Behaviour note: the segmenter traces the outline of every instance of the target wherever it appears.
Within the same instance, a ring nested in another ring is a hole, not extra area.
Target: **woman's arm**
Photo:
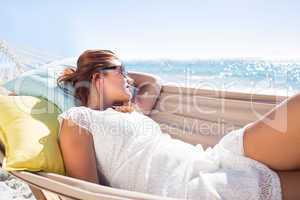
[[[134,80],[134,85],[137,89],[138,87],[138,92],[136,96],[134,97],[133,101],[141,110],[145,115],[149,115],[151,112],[156,102],[161,90],[162,85],[159,77],[149,74],[145,73],[137,72],[132,71],[128,73],[128,76]]]
[[[94,147],[92,135],[85,129],[82,128],[70,120],[64,119],[62,125],[60,136],[60,146],[66,170],[68,176],[80,179],[99,184],[99,179],[97,173],[95,152]]]

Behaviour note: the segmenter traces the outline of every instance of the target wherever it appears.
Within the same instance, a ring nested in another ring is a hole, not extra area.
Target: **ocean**
[[[279,60],[247,59],[207,59],[181,60],[161,59],[159,60],[130,60],[124,61],[127,70],[139,71],[154,74],[160,77],[165,84],[169,84],[188,87],[192,87],[219,90],[235,91],[264,94],[271,94],[289,96],[294,94],[300,91],[300,60]]]
[[[124,60],[123,63],[128,71],[137,71],[149,73],[159,76],[164,84],[168,84],[187,87],[191,87],[216,90],[234,91],[252,93],[280,95],[285,96],[290,96],[300,91],[300,60],[277,60],[255,59],[193,59],[185,60],[163,59],[144,60],[134,59],[129,60]],[[18,68],[11,66],[12,62],[1,62],[0,58],[0,82],[2,83],[16,76],[21,72],[40,67],[41,63],[34,63],[30,61]],[[70,65],[75,65],[77,58],[67,58],[65,64]],[[63,63],[58,61],[59,65]]]

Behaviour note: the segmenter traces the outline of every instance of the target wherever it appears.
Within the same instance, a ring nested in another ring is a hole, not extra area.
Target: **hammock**
[[[13,79],[20,74],[29,70],[38,68],[43,65],[48,63],[54,60],[61,59],[62,57],[50,55],[51,54],[42,53],[42,51],[32,50],[34,49],[28,48],[15,48],[11,45],[8,45],[8,43],[2,40],[2,42],[0,39],[0,83],[6,82],[7,81]]]
[[[212,146],[226,133],[233,127],[238,128],[257,119],[257,113],[263,114],[266,113],[286,97],[280,96],[221,91],[181,87],[169,85],[163,85],[161,93],[150,117],[161,125],[162,131],[171,135],[176,138],[192,144],[201,144],[205,147]],[[88,200],[109,199],[113,200],[128,199],[133,200],[142,199],[155,200],[163,197],[143,193],[124,190],[96,184],[73,178],[51,173],[40,172],[34,173],[23,171],[10,172],[10,173],[28,183],[37,199]],[[1,79],[5,81],[10,79],[28,70],[38,68],[42,65],[59,58],[36,52],[27,50],[15,49],[3,41],[0,41],[0,69],[6,73],[1,73]],[[300,193],[295,185],[299,184],[300,171],[286,172],[288,179],[285,184],[289,188],[289,192],[286,194],[285,199],[300,199]],[[213,109],[218,112],[208,115],[200,115],[191,99],[197,99],[197,102],[205,108]],[[212,127],[216,127],[216,129],[204,132],[199,128],[189,129],[195,122]],[[0,164],[3,158],[0,147]],[[221,111],[226,110],[226,112]]]

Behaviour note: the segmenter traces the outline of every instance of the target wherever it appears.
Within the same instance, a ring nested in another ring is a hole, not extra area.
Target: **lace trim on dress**
[[[227,165],[227,167],[231,167],[235,168],[238,166],[243,167],[241,166],[250,167],[254,169],[259,173],[259,185],[261,192],[259,195],[259,199],[264,200],[282,200],[281,185],[279,177],[276,172],[271,169],[262,163],[245,156],[244,152],[243,143],[243,137],[245,129],[249,124],[242,128],[235,130],[234,129],[234,133],[230,133],[224,137],[220,142],[218,147],[222,149],[223,155],[222,153],[223,164]],[[231,153],[231,156],[226,156]]]
[[[63,119],[68,119],[70,120],[82,128],[86,129],[86,130],[90,131],[91,118],[89,112],[86,107],[81,106],[79,107],[73,107],[64,112],[59,115],[58,116],[58,120],[60,125],[60,129],[59,133],[60,135],[62,123]],[[59,139],[59,134],[58,137]]]

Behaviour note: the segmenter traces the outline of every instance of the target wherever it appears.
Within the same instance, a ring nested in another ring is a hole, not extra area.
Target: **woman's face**
[[[118,104],[120,104],[124,102],[128,102],[132,97],[132,95],[130,89],[130,83],[132,80],[125,74],[125,70],[123,67],[119,66],[113,69],[108,69],[103,71],[104,73],[102,77],[97,79],[96,83],[98,87],[98,92],[100,88],[100,90],[103,95],[100,95],[100,98],[104,96],[104,102],[110,102]]]

